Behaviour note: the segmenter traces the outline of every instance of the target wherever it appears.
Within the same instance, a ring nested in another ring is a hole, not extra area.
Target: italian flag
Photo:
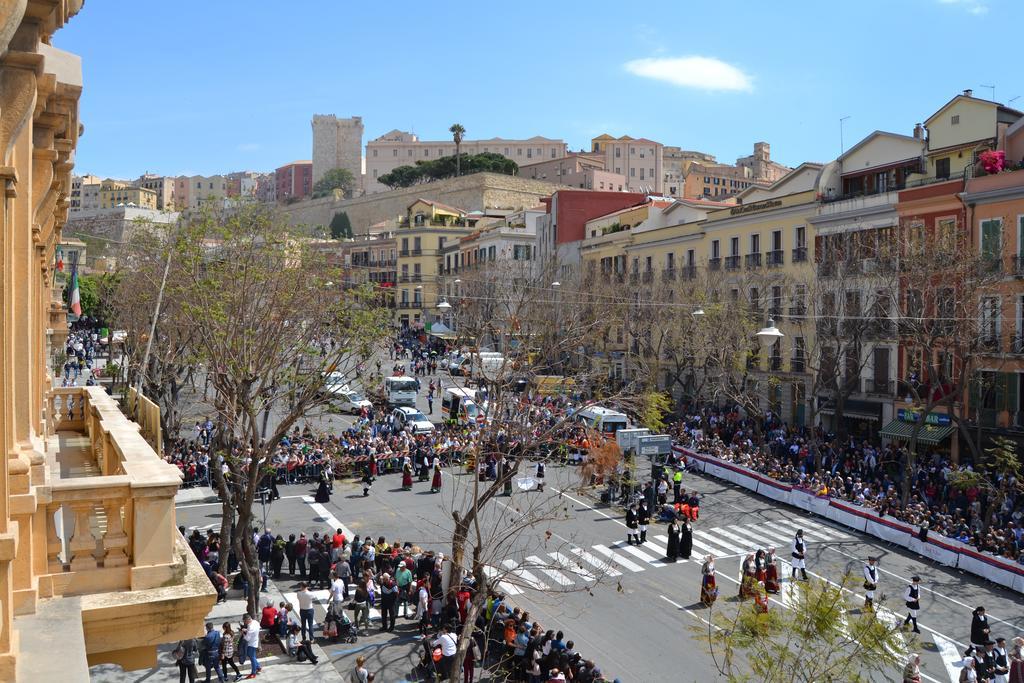
[[[69,310],[77,316],[81,316],[82,312],[80,298],[79,279],[78,281],[77,264],[72,270],[70,289],[68,300]]]

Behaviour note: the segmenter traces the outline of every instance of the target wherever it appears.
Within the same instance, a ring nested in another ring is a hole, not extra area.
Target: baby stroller
[[[442,658],[440,646],[433,646],[431,642],[432,638],[424,638],[421,642],[423,650],[417,668],[422,673],[428,677],[426,680],[436,681],[441,679],[442,673],[440,666]]]
[[[343,609],[338,611],[332,606],[328,611],[324,623],[324,632],[325,636],[331,638],[334,643],[341,641],[348,643],[357,643],[358,633],[353,624]]]

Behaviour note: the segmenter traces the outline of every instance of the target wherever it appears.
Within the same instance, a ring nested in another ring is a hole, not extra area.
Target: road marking
[[[578,560],[572,560],[568,557],[558,552],[553,552],[548,555],[557,562],[561,568],[567,572],[581,577],[588,582],[596,579],[595,575],[586,570]]]
[[[570,550],[582,559],[598,569],[603,573],[613,577],[617,576],[621,576],[621,572],[611,567],[610,563],[595,556],[580,548],[574,547]]]
[[[716,557],[721,557],[729,555],[728,551],[724,551],[707,545],[696,538],[692,538],[692,543],[693,547],[702,551],[703,553],[713,555]]]
[[[746,548],[745,552],[750,553],[754,553],[756,548],[762,545],[760,541],[755,542],[754,546],[748,545],[752,542],[748,539],[731,533],[719,527],[709,529],[709,532],[720,535],[734,542],[742,544],[748,544]]]
[[[636,548],[623,542],[619,542],[611,545],[612,548],[628,553],[639,559],[652,565],[657,564],[657,560]]]
[[[512,595],[521,594],[523,591],[519,588],[502,580],[498,580],[498,586],[506,593]],[[483,570],[486,576],[491,579],[500,574],[500,573],[496,568],[489,566],[484,566]]]
[[[834,535],[841,539],[850,539],[854,537],[847,534],[842,530],[833,527],[828,525],[822,524],[813,520],[804,518],[802,522],[814,529]]]
[[[664,535],[654,535],[653,538],[665,544],[666,544],[666,557],[667,555],[667,549],[668,537]],[[677,560],[677,563],[682,563],[690,561],[688,558],[683,558],[679,557]]]
[[[749,527],[759,533],[762,533],[770,538],[779,539],[773,542],[775,542],[781,545],[790,544],[793,539],[787,533],[771,528],[769,524],[760,524],[756,525],[752,524]]]
[[[539,590],[548,590],[548,586],[537,578],[534,574],[522,568],[514,561],[510,559],[506,559],[501,562],[507,569],[511,570],[512,574],[519,578],[532,588]]]
[[[779,519],[774,523],[792,527],[794,530],[794,538],[796,530],[802,530],[805,537],[810,537],[808,540],[812,541],[817,540],[826,541],[839,540],[823,533],[806,528],[802,525],[783,519]]]
[[[727,527],[740,536],[749,539],[747,542],[753,542],[757,548],[764,548],[771,544],[765,542],[766,540],[763,535],[759,535],[756,531],[750,531],[736,525],[731,525]]]
[[[718,630],[721,630],[721,628],[689,609],[671,600],[663,595],[659,595],[659,597],[678,609],[685,611],[686,613],[705,624]]]
[[[308,504],[330,528],[335,529],[340,528],[347,539],[354,539],[354,534],[331,513],[321,504],[316,502],[312,496],[303,496],[302,500]]]
[[[603,545],[593,545],[593,549],[599,553],[606,556],[618,564],[630,571],[635,572],[643,571],[645,568],[615,553],[610,549]]]
[[[937,634],[933,633],[932,638],[942,659],[946,670],[952,683],[956,683],[959,679],[960,671],[963,667],[963,663],[964,657],[952,642]]]
[[[545,562],[540,557],[534,556],[530,556],[526,558],[527,562],[531,563],[531,567],[542,572],[554,580],[562,586],[566,586],[573,585],[573,581],[560,572],[547,566]]]
[[[702,531],[694,530],[693,533],[695,536],[699,536],[708,542],[725,548],[730,552],[744,554],[746,551],[742,548],[737,547],[723,541],[719,540],[707,533]]]

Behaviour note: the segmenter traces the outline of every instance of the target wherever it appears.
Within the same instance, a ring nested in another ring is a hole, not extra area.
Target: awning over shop
[[[955,427],[951,425],[940,426],[936,425],[925,424],[920,427],[917,443],[927,445],[937,445],[946,439],[955,431]],[[916,424],[895,419],[890,422],[880,430],[879,436],[891,439],[909,442]]]
[[[842,416],[844,418],[865,420],[880,421],[881,417],[876,413],[867,412],[852,410],[844,410]],[[819,412],[823,415],[835,415],[835,408],[822,408]]]

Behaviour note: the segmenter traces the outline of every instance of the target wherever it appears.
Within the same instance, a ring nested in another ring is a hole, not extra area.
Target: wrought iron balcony
[[[725,257],[725,261],[724,266],[726,270],[738,270],[740,267],[740,256],[738,255],[731,256]]]
[[[797,247],[792,249],[791,256],[792,262],[796,263],[803,262],[807,261],[808,252],[806,247]]]
[[[757,268],[761,267],[762,263],[762,255],[758,252],[745,255],[745,264],[747,268]]]
[[[714,271],[720,271],[722,264],[722,257],[713,257],[709,259],[708,264],[709,270]]]
[[[768,267],[779,267],[784,265],[784,251],[780,249],[778,250],[772,250],[765,253],[766,259]]]

